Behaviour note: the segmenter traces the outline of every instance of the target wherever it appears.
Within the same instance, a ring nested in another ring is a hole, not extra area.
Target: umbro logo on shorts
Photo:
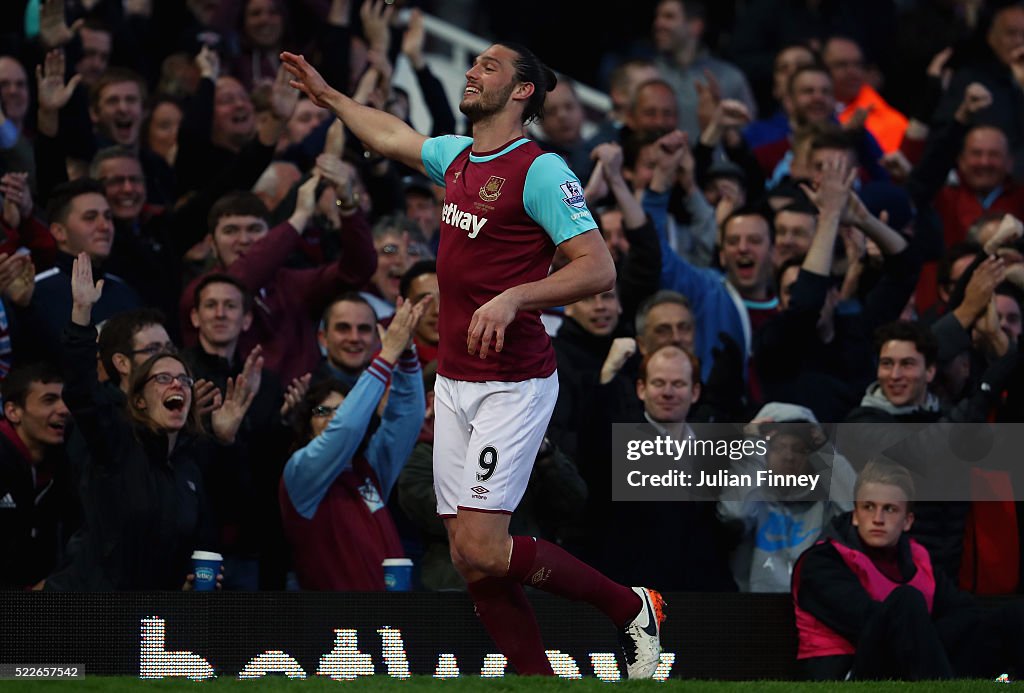
[[[469,489],[476,494],[481,495],[489,493],[489,489],[485,487],[481,486],[476,486]]]

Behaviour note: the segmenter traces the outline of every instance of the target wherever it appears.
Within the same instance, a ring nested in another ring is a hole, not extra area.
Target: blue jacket
[[[724,332],[744,348],[744,353],[749,355],[751,340],[750,336],[751,330],[745,307],[739,294],[727,284],[725,277],[715,269],[695,267],[684,260],[669,247],[665,230],[667,217],[668,194],[646,190],[643,199],[643,208],[656,225],[661,246],[661,284],[664,289],[674,290],[686,296],[690,302],[695,326],[695,351],[701,362],[701,378],[706,381],[710,373],[713,360],[713,350],[721,345],[719,333]]]
[[[413,450],[425,417],[426,402],[418,356],[402,356],[397,370],[380,357],[376,357],[359,378],[322,434],[294,453],[286,464],[283,474],[283,483],[294,508],[303,517],[311,519],[330,487],[345,470],[350,468],[369,426],[390,374],[392,385],[379,427],[372,435],[363,454],[378,479],[380,496],[385,503],[397,478]]]

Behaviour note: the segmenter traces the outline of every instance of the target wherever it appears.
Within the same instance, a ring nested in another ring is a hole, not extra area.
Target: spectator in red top
[[[912,173],[907,186],[918,208],[930,205],[935,209],[942,226],[943,248],[948,249],[965,240],[972,225],[985,215],[1010,214],[1020,217],[1024,212],[1024,188],[1013,179],[1014,161],[1006,132],[993,125],[977,124],[992,107],[995,95],[980,83],[971,83],[961,93],[960,105],[951,121],[933,128],[925,154]],[[935,264],[926,264],[922,273],[917,295],[918,310],[923,310],[935,303]],[[947,183],[947,171],[955,165],[958,181],[955,185]],[[937,259],[939,253],[931,253],[929,259]]]
[[[0,203],[2,210],[0,214],[0,230],[2,234],[0,244],[0,253],[11,255],[21,247],[27,247],[31,252],[31,257],[37,270],[45,269],[53,264],[56,252],[56,243],[48,228],[33,215],[34,203],[29,185],[27,173],[6,173],[0,179]]]
[[[320,181],[319,171],[299,188],[295,210],[287,221],[271,229],[268,224],[269,214],[261,201],[253,193],[236,193],[223,197],[211,209],[208,226],[220,271],[236,278],[254,294],[255,307],[252,328],[241,335],[240,353],[247,354],[257,344],[262,345],[266,368],[276,373],[285,383],[314,370],[320,360],[316,345],[316,322],[331,297],[365,282],[376,267],[375,256],[365,218],[357,205],[342,206],[341,255],[336,263],[308,269],[291,269],[283,264],[299,242],[316,205],[316,189]],[[189,320],[198,278],[182,294],[179,310],[186,347],[196,344],[196,331]]]

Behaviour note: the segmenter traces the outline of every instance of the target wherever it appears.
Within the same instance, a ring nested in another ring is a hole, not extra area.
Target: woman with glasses
[[[240,452],[232,446],[236,432],[254,396],[243,376],[228,382],[224,399],[210,417],[214,440],[202,435],[198,410],[193,404],[193,379],[186,363],[176,354],[164,351],[154,353],[131,373],[124,408],[96,395],[99,388],[96,372],[96,332],[91,323],[92,308],[102,295],[103,281],[94,284],[90,259],[84,252],[73,263],[71,283],[73,300],[71,321],[63,334],[64,397],[85,442],[86,453],[75,460],[75,448],[68,452],[81,467],[84,526],[69,542],[70,564],[46,580],[45,589],[82,591],[179,589],[190,586],[190,555],[195,550],[217,550],[216,524],[205,498],[202,470],[210,465],[241,464]]]
[[[295,568],[301,588],[309,590],[340,590],[377,591],[384,590],[383,559],[404,557],[402,546],[386,505],[388,497],[415,444],[425,416],[425,398],[419,362],[411,338],[431,296],[414,305],[399,299],[395,316],[381,337],[382,349],[351,388],[336,380],[321,381],[308,391],[297,412],[300,447],[286,463],[279,492],[284,528],[292,547]],[[374,420],[378,403],[390,378],[390,391],[378,426]]]

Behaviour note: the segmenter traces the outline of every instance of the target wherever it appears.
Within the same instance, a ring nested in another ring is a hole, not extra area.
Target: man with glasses
[[[111,385],[126,393],[132,372],[154,354],[165,352],[175,353],[177,349],[164,326],[165,317],[160,311],[150,308],[140,308],[115,315],[103,324],[98,343],[100,362]]]
[[[419,242],[421,238],[418,226],[411,221],[399,215],[382,217],[373,228],[373,243],[377,253],[377,262],[376,271],[362,292],[363,297],[368,301],[380,319],[386,319],[394,313],[394,304],[400,293],[400,282],[407,269],[424,255],[424,244]]]
[[[822,59],[832,77],[838,109],[837,117],[843,125],[855,118],[859,109],[867,113],[863,126],[874,136],[886,154],[899,151],[908,122],[906,117],[887,103],[869,83],[864,54],[858,42],[846,36],[836,35],[826,40],[822,50]]]
[[[138,289],[147,304],[157,307],[169,315],[174,314],[181,291],[183,257],[187,251],[202,240],[206,232],[206,215],[215,201],[230,190],[251,188],[271,158],[273,148],[251,145],[247,155],[242,155],[220,176],[181,205],[173,210],[147,204],[147,184],[142,163],[133,148],[122,146],[109,147],[98,151],[90,166],[90,175],[100,182],[111,210],[119,241],[111,252],[109,269]]]

